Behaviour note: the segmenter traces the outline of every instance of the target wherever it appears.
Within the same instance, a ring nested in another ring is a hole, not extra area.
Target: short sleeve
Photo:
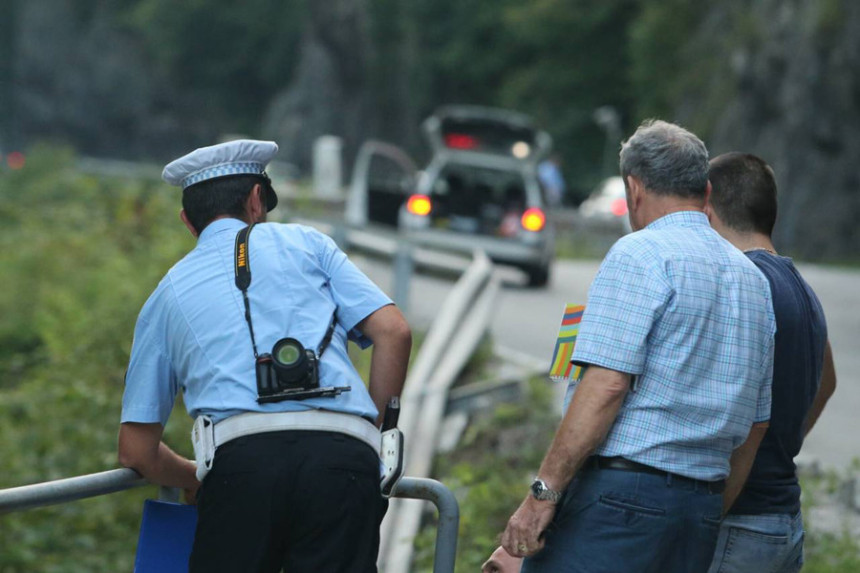
[[[347,331],[350,338],[362,348],[368,347],[373,342],[357,330],[356,326],[373,312],[392,303],[391,299],[352,262],[331,238],[315,231],[318,245],[317,256],[322,267],[329,277],[331,291],[338,310],[338,321]]]
[[[121,422],[157,423],[166,424],[174,405],[177,388],[176,379],[168,356],[159,337],[158,330],[145,317],[140,317],[136,325],[129,366],[126,373],[122,407]]]
[[[619,249],[613,249],[604,260],[589,290],[588,298],[574,352],[572,362],[583,365],[591,364],[634,375],[642,374],[645,365],[647,338],[654,324],[664,312],[672,297],[672,289],[657,267],[644,261],[642,257],[634,257]]]

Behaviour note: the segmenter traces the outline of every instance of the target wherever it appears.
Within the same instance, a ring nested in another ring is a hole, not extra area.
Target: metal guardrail
[[[455,255],[410,245],[408,235],[384,236],[368,230],[304,219],[294,219],[293,222],[309,225],[332,236],[344,248],[357,249],[393,260],[395,301],[402,309],[406,306],[413,267],[418,267],[460,276],[436,316],[418,355],[411,365],[401,399],[400,427],[405,436],[406,472],[410,475],[422,477],[429,475],[450,387],[477,347],[490,321],[494,301],[500,289],[500,282],[488,257],[481,251],[475,251],[471,260]],[[403,504],[401,500],[392,500],[382,526],[378,565],[386,573],[409,573],[412,564],[413,540],[419,529],[421,518],[420,507]]]
[[[489,323],[494,301],[499,291],[499,281],[493,273],[493,265],[482,252],[476,252],[473,261],[454,286],[440,309],[410,370],[401,399],[400,426],[405,435],[406,470],[409,475],[426,476],[430,474],[440,428],[445,411],[449,389],[477,347]],[[420,508],[403,504],[398,500],[393,500],[382,526],[380,557],[381,568],[387,573],[406,573],[411,570],[414,537],[418,532],[421,520]]]
[[[137,487],[148,485],[148,482],[132,469],[122,468],[91,474],[0,490],[0,515],[8,513],[64,503],[117,492]]]
[[[91,474],[0,490],[0,515],[100,496],[150,484],[132,469],[122,468]],[[452,492],[438,481],[423,478],[403,477],[392,492],[394,497],[432,501],[439,513],[433,573],[453,573],[455,560],[459,520],[459,506]]]

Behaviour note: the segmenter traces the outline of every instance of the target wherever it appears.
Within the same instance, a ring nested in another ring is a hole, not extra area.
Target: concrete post
[[[341,197],[342,188],[342,160],[341,156],[342,140],[335,136],[328,135],[320,137],[315,141],[313,151],[313,187],[314,195],[320,198],[327,198],[332,199]]]
[[[412,247],[408,240],[401,240],[398,243],[393,262],[393,299],[402,313],[407,314],[409,306],[409,296],[411,279],[414,267],[414,262],[412,256]]]

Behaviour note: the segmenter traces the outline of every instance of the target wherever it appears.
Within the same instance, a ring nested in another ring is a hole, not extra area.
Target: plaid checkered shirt
[[[769,420],[775,323],[769,285],[765,277],[745,255],[712,230],[704,213],[684,210],[664,216],[642,230],[621,238],[608,253],[592,283],[572,361],[579,364],[590,364],[634,375],[634,383],[607,437],[596,453],[603,456],[618,456],[676,474],[711,481],[728,477],[730,453],[746,440],[752,423]]]

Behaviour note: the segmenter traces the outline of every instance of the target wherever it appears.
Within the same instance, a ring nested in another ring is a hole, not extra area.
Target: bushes
[[[116,441],[124,376],[137,312],[164,272],[193,245],[193,240],[175,218],[180,198],[156,184],[124,180],[101,180],[75,173],[73,155],[64,149],[42,148],[30,150],[26,167],[19,171],[0,171],[0,273],[4,278],[0,303],[0,487],[11,487],[116,468]],[[0,570],[10,573],[22,571],[131,571],[143,498],[157,495],[152,487],[0,517]],[[168,427],[168,441],[190,454],[185,416],[181,412]]]

